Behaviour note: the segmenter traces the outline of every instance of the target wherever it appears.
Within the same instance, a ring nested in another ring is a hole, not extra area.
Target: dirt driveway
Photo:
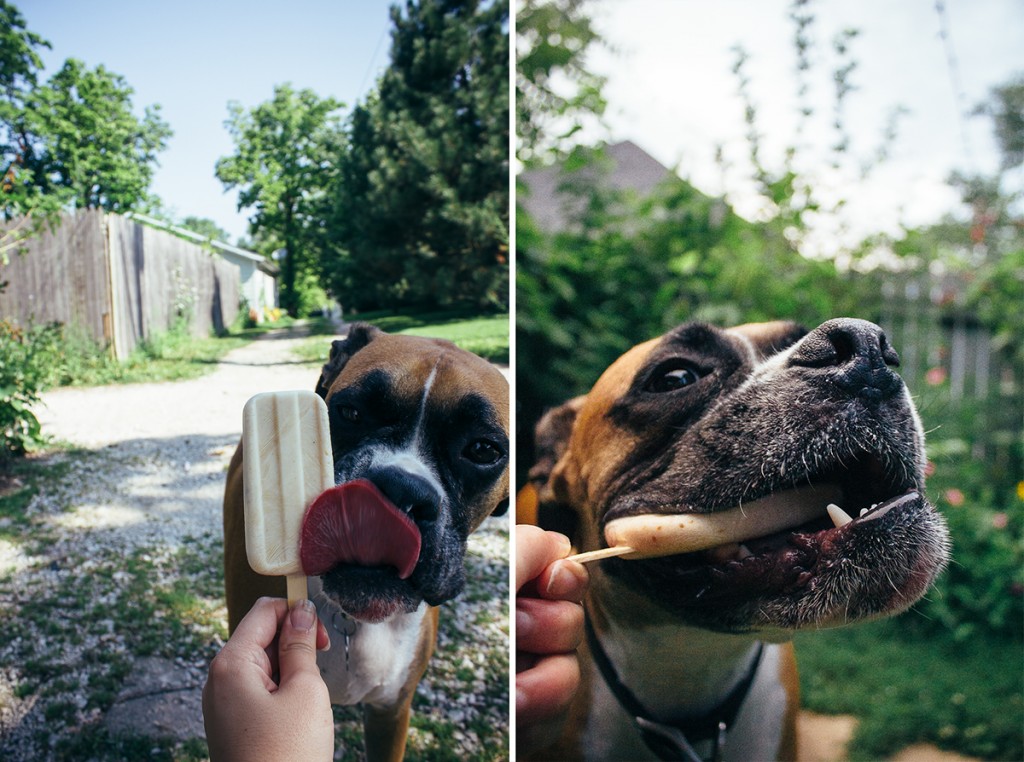
[[[297,361],[292,351],[304,338],[278,331],[228,354],[209,375],[190,381],[57,390],[46,394],[37,413],[47,434],[79,448],[44,460],[50,475],[19,516],[0,517],[0,616],[6,637],[0,639],[0,760],[164,758],[203,759],[206,751],[198,700],[209,660],[219,649],[225,636],[221,563],[221,507],[225,471],[241,432],[241,409],[248,398],[261,391],[313,388],[320,368]],[[466,594],[444,607],[438,652],[415,703],[409,758],[437,753],[456,757],[501,758],[508,731],[508,518],[492,518],[470,539]],[[337,757],[361,758],[361,734],[356,710],[337,710]]]
[[[242,406],[248,398],[261,391],[313,388],[319,369],[314,365],[297,362],[293,353],[297,344],[308,339],[286,331],[275,331],[226,355],[211,374],[193,380],[171,383],[122,385],[80,389],[68,388],[55,390],[45,395],[40,417],[44,430],[57,438],[94,448],[136,439],[199,435],[212,437],[240,435]],[[323,337],[325,347],[332,337]]]

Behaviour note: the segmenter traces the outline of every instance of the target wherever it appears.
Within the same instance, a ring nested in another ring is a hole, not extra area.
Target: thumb
[[[320,673],[316,664],[318,620],[315,606],[311,601],[304,599],[296,602],[283,621],[278,642],[278,657],[281,687],[297,677],[310,674],[320,677]]]

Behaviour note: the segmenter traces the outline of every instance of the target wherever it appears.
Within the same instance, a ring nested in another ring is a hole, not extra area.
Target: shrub
[[[0,430],[2,437],[0,460],[21,455],[45,442],[38,420],[30,408],[39,400],[39,392],[52,380],[61,337],[60,324],[31,325],[23,329],[6,319],[0,322]]]
[[[935,500],[947,518],[953,543],[952,562],[928,596],[918,607],[926,619],[951,632],[957,642],[966,642],[984,632],[1020,640],[1024,621],[1024,520],[1020,505],[993,506],[978,502],[971,489],[966,493],[954,486],[941,492]]]
[[[919,607],[926,618],[952,634],[961,643],[985,632],[1020,640],[1024,635],[1024,482],[1020,482],[1021,450],[1019,434],[1010,436],[1007,412],[994,408],[999,405],[1012,411],[1013,402],[998,396],[990,403],[952,400],[923,394],[921,401],[922,416],[931,432],[928,438],[929,473],[927,490],[932,501],[946,517],[952,538],[952,562],[933,590]]]

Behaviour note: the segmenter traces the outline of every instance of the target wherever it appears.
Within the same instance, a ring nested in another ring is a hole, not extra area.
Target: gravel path
[[[225,637],[221,560],[221,505],[226,468],[240,435],[242,405],[259,391],[313,388],[320,368],[294,360],[293,348],[306,338],[278,331],[228,354],[210,375],[190,381],[57,390],[45,395],[38,414],[45,432],[80,449],[48,458],[50,474],[19,517],[0,517],[0,620],[8,637],[0,639],[0,759],[204,759],[206,754],[198,702],[206,667]],[[470,541],[467,593],[443,610],[438,652],[417,697],[408,758],[507,759],[508,703],[508,518],[490,519]],[[337,709],[337,758],[359,759],[361,734],[356,710]]]

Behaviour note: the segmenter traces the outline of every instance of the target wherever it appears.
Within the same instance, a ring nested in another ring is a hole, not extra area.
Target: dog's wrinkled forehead
[[[329,359],[324,366],[315,391],[327,400],[342,389],[363,385],[386,386],[389,398],[419,403],[427,386],[432,400],[454,404],[468,395],[489,400],[500,425],[507,433],[509,424],[508,384],[503,375],[487,361],[444,340],[385,333],[372,326],[357,323],[351,328],[347,338],[333,343]]]

